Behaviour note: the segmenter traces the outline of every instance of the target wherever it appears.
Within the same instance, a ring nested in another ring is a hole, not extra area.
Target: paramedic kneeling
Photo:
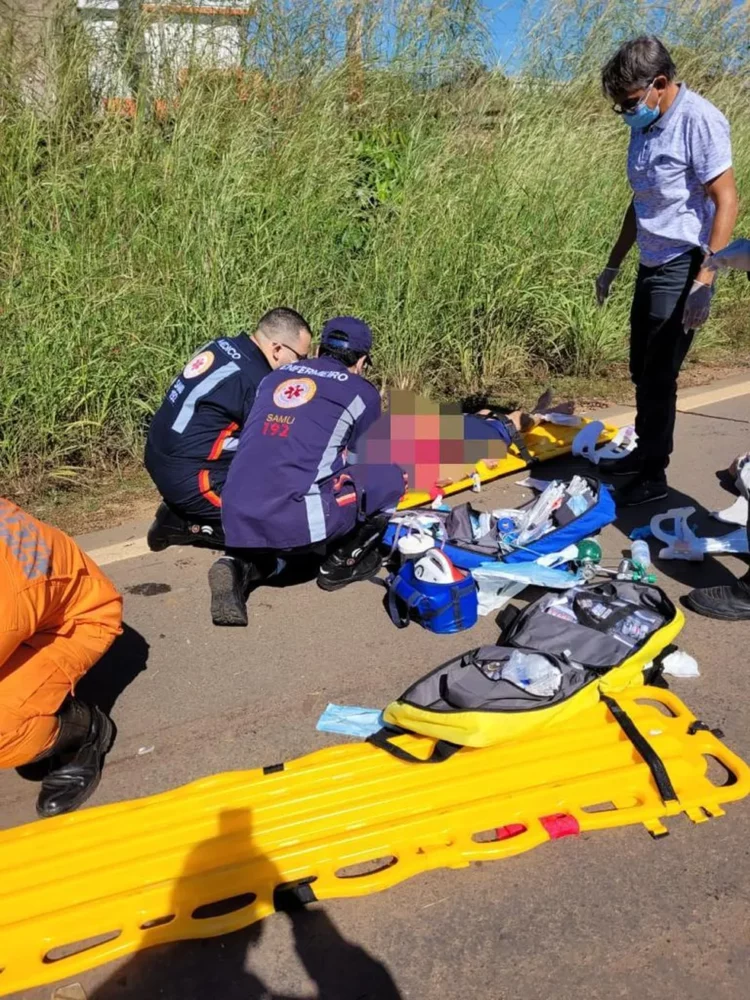
[[[372,345],[371,331],[363,321],[352,317],[339,317],[324,324],[318,358],[309,362],[286,364],[263,381],[240,441],[223,494],[223,523],[227,544],[227,556],[217,561],[209,572],[213,622],[218,625],[247,625],[246,599],[250,584],[269,575],[277,565],[277,557],[288,553],[325,552],[329,543],[338,542],[320,566],[318,585],[328,591],[374,576],[382,565],[378,544],[404,488],[404,474],[397,465],[356,465],[356,442],[381,414],[380,393],[363,375]]]
[[[33,518],[8,500],[0,498],[0,727],[0,768],[11,768],[48,758],[49,770],[42,782],[36,810],[43,818],[75,810],[93,793],[100,779],[103,757],[110,747],[114,734],[113,722],[100,710],[73,697],[76,683],[97,662],[121,632],[122,600],[110,581],[66,534]]]
[[[307,358],[312,338],[308,325],[299,313],[284,307],[271,310],[261,318],[254,333],[216,339],[202,347],[171,385],[165,399],[150,423],[145,454],[146,467],[163,499],[147,537],[151,551],[160,551],[174,544],[197,544],[222,547],[221,512],[221,494],[238,441],[238,436],[252,407],[259,382],[271,371],[286,363]]]
[[[637,449],[624,459],[599,463],[599,470],[632,478],[616,495],[617,506],[635,506],[667,497],[666,471],[673,448],[678,376],[695,334],[709,317],[715,274],[705,266],[707,256],[727,245],[738,213],[728,120],[712,104],[676,80],[676,68],[667,50],[657,38],[641,37],[623,44],[602,70],[602,85],[621,121],[631,129],[627,165],[633,196],[606,267],[596,280],[597,301],[603,304],[630,248],[637,241],[640,259],[630,317],[630,374],[635,385]]]

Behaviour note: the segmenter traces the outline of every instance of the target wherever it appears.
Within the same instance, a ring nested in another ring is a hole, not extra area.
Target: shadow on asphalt
[[[104,655],[85,675],[76,687],[76,696],[86,703],[96,705],[109,716],[117,700],[124,691],[147,667],[150,646],[143,636],[127,624],[123,624],[123,632]],[[25,780],[34,783],[40,783],[49,772],[53,759],[48,758],[17,767],[16,773]]]
[[[265,924],[260,920],[243,929],[218,937],[173,943],[141,950],[89,995],[89,1000],[181,1000],[214,996],[223,1000],[306,1000],[300,993],[279,993],[250,969],[252,951],[261,941]],[[387,967],[361,947],[345,939],[323,908],[310,908],[286,898],[283,913],[271,919],[289,919],[296,954],[317,991],[308,1000],[403,1000]],[[199,873],[220,870],[224,865],[237,863],[236,843],[245,843],[247,859],[252,858],[254,874],[267,886],[279,886],[284,882],[270,859],[259,859],[252,849],[250,813],[248,809],[227,810],[219,816],[219,835],[198,845],[187,860],[182,877],[176,882],[168,913],[153,916],[163,920],[173,914],[180,918],[186,932],[200,919],[232,911],[231,900],[219,900],[196,907],[196,900],[201,899]],[[252,904],[251,885],[243,886],[238,873],[234,910]],[[226,852],[234,845],[231,857]]]
[[[149,644],[143,636],[129,625],[123,623],[123,634],[117,638],[105,655],[91,668],[77,686],[76,693],[83,701],[95,704],[107,714],[111,714],[117,700],[129,685],[146,669],[150,648]]]

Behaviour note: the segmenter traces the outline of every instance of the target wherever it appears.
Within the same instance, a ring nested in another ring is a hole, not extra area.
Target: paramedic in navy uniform
[[[602,69],[602,86],[623,121],[631,130],[627,167],[633,196],[606,267],[596,280],[597,301],[603,304],[630,248],[637,242],[640,260],[631,312],[630,370],[636,393],[638,447],[626,459],[601,463],[600,470],[632,478],[616,495],[618,506],[634,506],[667,497],[666,472],[673,446],[678,375],[695,333],[709,318],[715,272],[703,267],[705,259],[728,244],[737,216],[737,200],[728,121],[712,104],[676,80],[676,68],[667,50],[657,38],[643,37],[625,43]]]
[[[329,320],[323,328],[318,358],[284,365],[263,380],[241,438],[224,490],[222,518],[228,553],[213,565],[209,573],[212,601],[212,620],[219,625],[247,625],[246,597],[251,584],[272,574],[285,554],[307,552],[328,553],[319,570],[318,585],[329,591],[376,575],[382,562],[377,546],[406,485],[403,471],[396,465],[358,463],[356,450],[362,435],[382,415],[379,391],[363,375],[372,345],[372,332],[362,320],[347,316]]]
[[[216,339],[202,347],[171,385],[163,402],[150,423],[145,454],[145,466],[164,500],[148,533],[148,545],[155,552],[172,545],[197,543],[221,547],[223,542],[221,523],[221,494],[238,442],[238,436],[246,421],[261,380],[280,365],[306,358],[310,349],[311,337],[309,326],[300,314],[291,309],[282,307],[271,310],[261,318],[254,333]]]

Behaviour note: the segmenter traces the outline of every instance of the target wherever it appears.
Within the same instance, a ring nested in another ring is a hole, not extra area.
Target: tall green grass
[[[376,374],[384,384],[449,396],[478,392],[512,395],[520,377],[533,369],[595,377],[625,359],[631,261],[606,309],[596,309],[592,290],[629,198],[623,167],[627,136],[598,93],[594,71],[598,58],[566,33],[560,4],[556,58],[579,59],[580,76],[555,67],[550,80],[550,38],[528,50],[534,75],[511,83],[500,73],[477,72],[465,49],[424,45],[413,24],[401,48],[380,49],[365,77],[365,100],[352,107],[346,70],[319,49],[296,75],[283,63],[241,98],[233,81],[206,82],[194,74],[166,115],[153,115],[154,82],[141,84],[136,120],[103,114],[88,82],[86,44],[76,29],[66,34],[67,59],[57,62],[57,100],[42,110],[19,97],[17,81],[5,79],[0,101],[0,482],[41,469],[57,476],[139,454],[146,422],[174,375],[197,345],[221,333],[250,327],[267,308],[284,303],[300,309],[316,327],[330,314],[348,312],[365,316],[376,333]],[[750,164],[750,109],[737,77],[724,68],[701,74],[702,89],[731,115],[740,187]],[[745,317],[739,305],[745,284],[727,279],[707,339],[725,340]],[[327,47],[336,34],[318,26]],[[596,18],[585,37],[602,34]],[[288,44],[309,39],[310,25]]]

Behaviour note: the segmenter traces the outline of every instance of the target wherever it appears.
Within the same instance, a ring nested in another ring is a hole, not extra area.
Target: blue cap
[[[329,347],[353,351],[364,355],[369,353],[372,347],[372,333],[369,327],[363,320],[349,316],[342,316],[330,319],[324,325],[321,337],[321,343]]]

